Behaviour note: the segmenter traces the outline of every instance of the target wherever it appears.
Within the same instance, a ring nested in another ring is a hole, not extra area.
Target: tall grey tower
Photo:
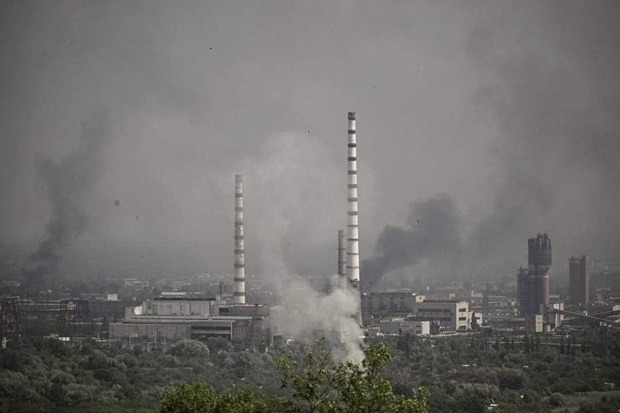
[[[348,112],[348,212],[347,235],[347,276],[354,284],[359,285],[360,281],[359,258],[359,239],[358,216],[358,191],[357,168],[357,152],[356,129],[356,116],[355,112]]]
[[[243,175],[235,175],[235,195],[234,250],[234,275],[233,300],[235,304],[245,304],[245,265],[244,254],[243,207]]]

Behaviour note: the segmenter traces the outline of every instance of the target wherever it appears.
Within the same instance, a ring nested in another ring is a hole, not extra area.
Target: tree
[[[324,413],[354,412],[367,413],[383,412],[408,413],[422,413],[426,411],[426,401],[425,392],[419,391],[411,398],[400,397],[395,395],[389,382],[381,376],[382,369],[392,358],[384,345],[367,347],[364,351],[365,357],[361,364],[334,361],[325,340],[318,340],[302,357],[296,359],[290,354],[278,360],[282,376],[282,388],[292,391],[290,398],[269,397],[255,394],[250,390],[227,391],[219,393],[201,382],[191,385],[185,383],[178,387],[166,390],[160,405],[160,412],[198,413],[205,412],[230,413],[236,412],[257,413],[295,412]]]
[[[265,398],[256,396],[251,390],[242,390],[235,392],[229,390],[219,394],[209,387],[203,382],[198,382],[192,385],[183,382],[179,387],[167,389],[160,403],[159,410],[162,413],[238,413],[266,413],[282,411],[283,404],[276,399]]]
[[[525,353],[529,353],[531,349],[530,350],[530,345],[529,336],[526,331],[526,333],[524,337],[524,351]]]
[[[410,399],[400,399],[395,396],[389,382],[380,376],[382,368],[392,359],[385,345],[376,346],[370,345],[364,351],[365,357],[361,365],[350,362],[337,366],[336,383],[336,390],[343,402],[345,411],[364,412],[409,412],[413,413],[426,411],[426,404],[424,394],[419,394]]]
[[[167,352],[168,354],[179,357],[189,357],[208,358],[210,354],[209,348],[201,342],[189,339],[185,339],[180,341],[171,347]]]
[[[338,363],[333,361],[324,340],[319,340],[306,354],[302,362],[295,361],[290,357],[280,358],[279,363],[283,377],[283,387],[293,389],[293,399],[298,400],[300,410],[312,413],[317,412],[399,412],[416,413],[426,411],[426,396],[421,390],[417,395],[409,399],[398,397],[394,394],[390,383],[380,375],[383,368],[392,358],[384,344],[376,346],[371,344],[364,351],[364,359],[361,364],[350,362]]]

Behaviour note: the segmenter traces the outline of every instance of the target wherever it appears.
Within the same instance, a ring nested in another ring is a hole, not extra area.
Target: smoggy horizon
[[[2,149],[0,156],[0,243],[28,248],[27,272],[53,278],[55,272],[89,269],[111,274],[137,268],[174,274],[192,271],[233,273],[234,174],[244,175],[245,248],[247,273],[335,274],[337,270],[337,231],[347,226],[347,111],[357,112],[361,274],[374,279],[389,271],[448,279],[490,279],[513,272],[527,261],[527,239],[545,231],[553,241],[554,263],[551,273],[564,271],[570,256],[586,254],[597,260],[617,261],[620,193],[615,183],[620,182],[619,8],[613,1],[561,1],[538,2],[506,1],[380,3],[344,0],[315,4],[306,2],[237,4],[201,2],[6,2],[0,14],[0,98]]]

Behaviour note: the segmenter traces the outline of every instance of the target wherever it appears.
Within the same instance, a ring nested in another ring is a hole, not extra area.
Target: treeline
[[[284,394],[279,396],[257,394],[249,390],[227,390],[219,393],[201,382],[192,385],[183,384],[179,387],[167,391],[160,405],[160,413],[207,413],[212,412],[223,413],[232,412],[255,413],[340,413],[349,412],[372,413],[424,413],[426,409],[425,392],[421,389],[414,395],[407,397],[395,395],[391,385],[382,374],[383,368],[392,359],[385,345],[371,345],[365,348],[363,361],[359,364],[351,362],[335,362],[324,339],[318,340],[313,346],[297,353],[289,352],[278,360]]]
[[[118,343],[112,345],[90,341],[75,345],[52,339],[24,339],[10,342],[7,348],[0,351],[0,411],[91,411],[112,410],[116,411],[146,409],[150,411],[157,408],[166,388],[186,382],[202,381],[220,392],[230,388],[247,388],[257,392],[276,393],[280,390],[277,366],[270,354],[235,350],[227,340],[215,338],[205,344],[189,340],[180,341],[167,347],[156,347],[146,351],[139,345],[130,349]]]
[[[255,352],[236,349],[225,339],[213,339],[205,343],[188,340],[172,343],[165,347],[158,345],[146,351],[143,345],[109,344],[89,341],[76,345],[51,339],[25,339],[9,341],[7,349],[0,350],[0,411],[148,411],[169,409],[170,403],[182,406],[183,394],[195,395],[198,401],[225,405],[235,398],[282,411],[304,411],[316,395],[307,390],[321,388],[325,391],[324,406],[346,410],[352,401],[363,403],[366,395],[381,393],[387,396],[381,404],[396,409],[402,401],[411,400],[416,410],[425,404],[420,388],[426,392],[426,408],[430,413],[485,412],[545,412],[565,406],[575,398],[589,392],[608,392],[620,389],[620,334],[601,330],[563,337],[549,334],[524,337],[495,332],[462,338],[421,339],[412,335],[376,341],[371,349],[383,349],[379,356],[372,352],[370,360],[379,359],[381,368],[371,381],[359,381],[365,374],[352,365],[334,363],[322,353],[298,344],[287,347],[284,352]],[[580,412],[610,412],[617,400],[610,394],[605,400],[592,399],[583,403]]]
[[[547,334],[519,336],[496,332],[466,338],[454,339],[448,338],[423,340],[412,336],[405,336],[391,340],[393,362],[386,369],[391,372],[392,381],[395,391],[406,395],[411,385],[425,387],[429,392],[429,413],[484,412],[490,408],[497,412],[544,412],[561,407],[575,395],[590,392],[606,392],[620,388],[620,333],[603,330],[580,333],[566,337]]]

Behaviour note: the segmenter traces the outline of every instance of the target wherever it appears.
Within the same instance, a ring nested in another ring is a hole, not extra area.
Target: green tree
[[[250,390],[242,390],[235,392],[229,390],[219,394],[203,382],[199,382],[192,384],[182,383],[179,387],[167,389],[160,403],[159,410],[162,413],[262,413],[280,412],[285,405],[276,399],[270,399],[257,396]]]
[[[524,352],[526,353],[530,353],[530,343],[529,336],[526,331],[526,333],[524,337]]]
[[[208,347],[202,343],[198,341],[189,339],[185,339],[180,341],[171,347],[167,352],[168,354],[179,357],[188,357],[209,358],[210,352]]]
[[[293,389],[293,399],[297,401],[300,411],[309,412],[398,412],[417,413],[426,411],[426,394],[420,390],[414,398],[402,398],[395,395],[390,384],[381,374],[382,370],[392,358],[385,345],[369,345],[364,351],[364,359],[361,364],[350,362],[339,363],[334,362],[324,340],[319,340],[306,354],[301,362],[293,360],[289,357],[281,358],[279,362],[283,377],[283,387]]]
[[[400,397],[395,395],[390,384],[381,374],[383,367],[392,359],[385,345],[367,347],[364,352],[364,359],[361,364],[350,362],[335,362],[324,340],[319,340],[300,358],[296,359],[290,354],[278,360],[282,376],[282,388],[289,391],[291,396],[287,399],[257,395],[250,390],[226,391],[220,394],[202,382],[194,384],[182,384],[178,387],[166,390],[159,408],[160,412],[198,413],[205,412],[228,413],[238,412],[257,413],[286,412],[337,413],[341,412],[380,413],[421,413],[426,411],[426,399],[424,391],[419,391],[411,398]]]

